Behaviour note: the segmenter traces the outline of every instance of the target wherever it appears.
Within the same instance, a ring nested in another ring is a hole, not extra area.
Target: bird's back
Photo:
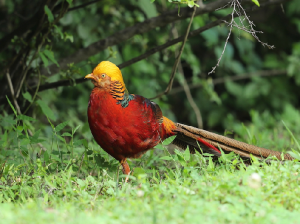
[[[152,148],[160,142],[161,123],[159,117],[162,116],[160,109],[156,104],[141,96],[137,95],[133,95],[133,99],[129,101],[128,106],[122,107],[117,100],[113,98],[109,92],[95,87],[90,96],[88,111],[88,119],[92,134],[97,142],[102,148],[116,159],[121,160],[124,158],[134,158],[138,157],[148,150]]]

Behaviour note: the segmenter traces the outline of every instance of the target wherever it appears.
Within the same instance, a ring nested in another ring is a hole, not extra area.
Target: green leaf
[[[164,146],[161,144],[159,144],[155,146],[155,149],[164,150],[165,150]]]
[[[58,135],[57,134],[57,138],[61,141],[65,143],[66,143],[65,139],[62,137]]]
[[[188,0],[187,3],[190,8],[194,8],[193,7],[195,3],[194,2],[194,0]]]
[[[70,6],[73,0],[66,0],[69,4]]]
[[[48,121],[50,124],[53,130],[55,130],[55,127],[54,126],[48,117],[49,116],[46,116]]]
[[[176,135],[174,136],[172,136],[166,139],[162,142],[163,145],[167,145],[171,144],[176,137]]]
[[[54,17],[51,11],[47,5],[46,4],[44,8],[46,15],[47,13],[48,19],[48,20],[50,23],[54,21]]]
[[[208,171],[214,171],[215,170],[215,166],[212,160],[212,157],[209,157],[209,160],[207,168]]]
[[[37,130],[31,138],[31,144],[34,144],[39,143],[45,141],[44,139],[40,139],[39,136],[41,132],[40,128],[39,130]]]
[[[7,100],[15,115],[17,116],[17,113],[15,109],[11,103],[8,97],[7,98],[7,94],[6,96]]]
[[[86,184],[83,180],[79,179],[77,179],[78,186],[79,184],[81,187],[85,187],[86,185]]]
[[[100,167],[102,167],[105,162],[104,156],[103,158],[100,154],[96,154],[95,156],[94,154],[95,161],[96,159],[96,164]]]
[[[257,144],[257,140],[255,136],[256,135],[253,135],[252,140],[252,144],[255,145]]]
[[[81,139],[82,143],[87,150],[88,148],[88,143],[86,139],[82,139],[82,141]]]
[[[58,68],[59,66],[59,65],[57,61],[55,60],[54,53],[52,51],[45,49],[43,52],[51,61],[57,65]]]
[[[22,126],[17,126],[17,130],[20,132],[22,132],[24,129],[24,127]]]
[[[64,35],[61,30],[58,26],[54,25],[54,27],[57,32],[57,34],[58,32],[62,40],[64,37]]]
[[[80,126],[79,124],[75,129],[74,128],[73,135],[74,135],[77,130]]]
[[[56,31],[60,36],[61,40],[62,39],[64,38],[64,35],[60,28],[58,26],[54,25],[53,27],[54,27]]]
[[[60,157],[55,156],[57,155],[51,154],[51,159],[56,160],[58,162],[62,161],[58,158]]]
[[[163,160],[173,160],[173,158],[169,156],[164,156],[159,159]]]
[[[295,152],[291,151],[286,152],[291,155],[293,157],[298,160],[300,160],[300,156],[299,152],[295,151],[293,151]]]
[[[21,145],[19,146],[24,146],[25,144],[25,146],[29,144],[30,144],[30,140],[26,138],[24,139],[22,139],[19,144]]]
[[[260,5],[258,1],[259,0],[252,0],[252,2],[254,2],[259,8],[260,6]]]
[[[299,151],[300,151],[300,144],[299,143],[293,134],[287,126],[283,120],[282,121],[282,122],[287,130],[288,130],[289,133],[295,142]]]
[[[29,156],[28,155],[28,151],[29,150],[25,149],[21,151],[22,155],[25,157]]]
[[[74,39],[73,35],[69,34],[65,32],[64,31],[65,37],[64,39],[65,41],[69,39],[72,44],[74,40]]]
[[[36,131],[32,137],[38,139],[39,135],[40,135],[41,129],[40,129]]]
[[[37,120],[33,118],[25,115],[18,115],[17,118],[24,121],[35,121]]]
[[[188,147],[187,148],[184,152],[183,155],[185,160],[188,161],[190,160],[190,151]]]
[[[49,66],[48,65],[48,60],[43,53],[44,52],[39,52],[39,54],[42,60],[45,67]]]
[[[52,120],[56,120],[56,119],[53,112],[45,102],[41,100],[37,100],[37,104],[39,105],[42,110],[44,114]]]
[[[139,175],[145,175],[146,173],[146,172],[143,168],[139,167],[135,167],[134,170],[134,174],[133,175],[137,177],[139,177]]]
[[[88,155],[92,155],[93,153],[93,151],[91,150],[86,150],[86,154]]]
[[[69,133],[65,132],[60,136],[66,136],[71,137],[73,136]]]
[[[82,141],[83,140],[77,140],[73,142],[73,146],[79,146],[83,144]]]
[[[66,121],[60,124],[55,127],[56,132],[58,132],[62,130],[68,123],[68,121]]]
[[[178,161],[179,161],[182,166],[186,166],[186,162],[182,156],[183,155],[177,154]]]
[[[25,99],[32,103],[32,97],[30,93],[28,92],[26,92],[22,94]]]

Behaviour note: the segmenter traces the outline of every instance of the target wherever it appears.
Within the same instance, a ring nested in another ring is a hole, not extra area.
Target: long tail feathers
[[[177,123],[177,130],[176,128],[177,136],[173,143],[178,146],[182,148],[189,146],[190,150],[195,150],[199,151],[199,144],[203,151],[214,155],[219,157],[222,154],[219,150],[220,147],[225,153],[233,152],[232,151],[238,154],[243,158],[250,158],[250,154],[261,159],[266,158],[270,156],[276,156],[280,160],[282,160],[282,156],[281,152],[271,150],[259,147],[242,142],[220,135],[209,132],[204,130],[181,124]],[[293,160],[294,158],[288,154],[284,154],[283,158],[286,160]]]

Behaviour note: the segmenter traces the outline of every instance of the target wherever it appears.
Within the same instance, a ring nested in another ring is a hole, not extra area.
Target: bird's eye
[[[105,74],[102,74],[101,77],[104,78],[105,76]]]

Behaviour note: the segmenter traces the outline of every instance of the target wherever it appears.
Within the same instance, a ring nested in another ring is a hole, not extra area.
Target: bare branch
[[[124,68],[144,59],[157,52],[159,52],[173,45],[183,41],[184,39],[184,35],[183,35],[179,37],[166,43],[153,48],[141,55],[127,61],[117,66],[121,69]],[[87,81],[87,79],[81,78],[77,78],[79,79],[75,79],[72,83],[70,80],[63,80],[55,82],[42,85],[39,89],[39,92],[42,91],[49,89],[54,88],[61,86],[68,86],[74,83],[78,84]],[[192,37],[197,35],[205,31],[222,23],[231,16],[229,15],[210,23],[198,29],[191,32],[190,33],[188,37]],[[35,89],[37,87],[31,87]]]
[[[26,67],[26,68],[23,73],[21,77],[22,77],[19,85],[17,88],[16,94],[15,97],[18,98],[22,87],[24,82],[26,78],[27,73],[29,70],[31,65],[34,60],[36,55],[37,55],[44,43],[51,30],[50,31],[50,27],[49,27],[47,32],[42,36],[41,41],[38,45],[38,46],[31,58]],[[53,22],[53,25],[57,23],[67,11],[69,5],[67,4],[61,11],[61,13],[57,16]],[[36,35],[37,35],[39,30],[37,30]]]
[[[203,122],[201,112],[194,100],[191,94],[191,92],[188,84],[185,78],[184,71],[182,67],[182,64],[180,59],[180,62],[178,66],[178,70],[180,75],[182,79],[182,85],[188,101],[194,112],[195,113],[198,126],[198,128],[203,128]],[[178,37],[178,32],[175,26],[172,29],[173,35],[174,37]],[[178,55],[178,53],[179,52],[175,51],[175,54]]]
[[[161,27],[173,22],[191,17],[192,13],[191,9],[187,7],[185,8],[181,8],[180,12],[181,16],[179,18],[177,9],[164,13],[156,17],[151,18],[144,21],[145,22],[138,23],[133,26],[124,29],[106,38],[96,42],[92,44],[85,48],[80,49],[74,54],[60,60],[59,63],[59,68],[54,64],[50,65],[49,68],[50,73],[53,74],[57,73],[61,69],[66,69],[70,63],[77,63],[86,60],[91,56],[96,54],[106,49],[110,46],[115,45],[127,40],[135,35],[145,33],[157,27]],[[204,5],[196,10],[195,16],[211,12],[227,3],[228,0],[217,0]],[[40,71],[45,75],[48,73],[46,68]]]
[[[15,97],[14,90],[11,79],[9,74],[9,70],[7,70],[6,75],[6,76],[8,83],[10,91],[12,96],[13,102],[17,110],[18,114],[21,114],[21,111],[19,106],[17,102]]]
[[[21,115],[22,114],[18,103],[15,97],[15,95],[13,87],[9,73],[9,72],[7,69],[6,76],[8,83],[10,91],[12,96],[13,102],[16,108],[19,115]],[[47,150],[41,143],[37,143],[41,150],[45,151]],[[31,130],[27,129],[29,135],[32,136],[33,136],[33,132],[32,134]]]
[[[183,42],[177,55],[176,58],[175,62],[173,66],[170,78],[170,80],[167,87],[165,91],[150,99],[153,99],[158,98],[166,94],[168,94],[172,87],[176,71],[179,63],[180,63],[180,59],[186,42],[189,34],[191,25],[197,8],[198,7],[194,6],[193,14],[192,15],[186,31]]]
[[[2,38],[0,40],[0,52],[1,52],[6,49],[11,41],[15,36],[19,36],[19,37],[36,25],[41,23],[41,22],[45,16],[44,7],[47,3],[48,2],[50,2],[51,5],[53,5],[57,2],[55,1],[39,1],[36,7],[38,8],[37,12],[29,19],[24,21],[21,25],[10,33],[6,35]]]
[[[254,28],[255,25],[250,19],[243,7],[240,3],[239,0],[232,0],[225,6],[230,5],[233,9],[231,15],[231,22],[223,21],[230,27],[228,35],[224,45],[224,47],[220,57],[219,58],[215,67],[213,67],[211,71],[208,74],[214,73],[217,67],[218,67],[223,56],[230,37],[232,32],[233,27],[235,27],[246,32],[250,34],[260,43],[265,47],[266,45],[269,49],[273,49],[275,47],[263,42],[257,37],[256,33],[264,33],[261,31],[256,31]],[[235,17],[239,17],[240,25],[234,20]],[[248,26],[244,25],[244,24],[245,19],[249,24]]]
[[[158,46],[149,50],[143,54],[127,61],[117,66],[121,69],[124,68],[144,59],[157,52],[159,52],[173,45],[183,41],[184,37],[185,36],[180,36],[180,37],[173,40],[169,41],[164,44]],[[51,83],[48,83],[40,86],[39,91],[39,92],[42,91],[62,86],[69,86],[74,84],[74,83],[78,84],[87,81],[87,80],[83,78],[79,78],[72,81],[68,80],[63,80]],[[191,37],[196,36],[205,31],[222,23],[232,17],[230,13],[229,15],[208,24],[196,30],[190,32],[188,38]],[[246,12],[253,12],[261,10],[263,10],[265,6],[267,6],[280,3],[287,1],[288,0],[273,0],[271,1],[262,3],[260,7],[253,7],[246,10]],[[32,87],[30,88],[36,89],[36,87]]]

